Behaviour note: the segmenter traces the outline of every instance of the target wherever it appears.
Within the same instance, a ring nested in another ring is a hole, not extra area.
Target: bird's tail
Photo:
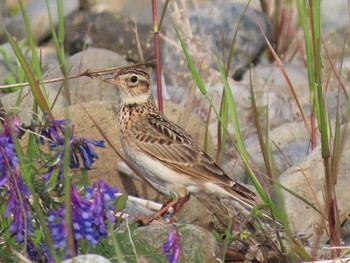
[[[224,187],[225,190],[230,197],[238,202],[250,210],[257,208],[259,205],[256,201],[256,194],[246,187],[236,182],[233,186],[229,187],[229,186]],[[261,208],[262,215],[266,218],[279,224],[280,224],[277,219],[272,216],[269,210],[263,208],[262,210]]]

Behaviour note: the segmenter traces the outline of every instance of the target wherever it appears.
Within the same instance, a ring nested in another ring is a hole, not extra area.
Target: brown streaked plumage
[[[190,135],[179,126],[169,120],[157,109],[151,92],[149,75],[140,68],[130,67],[119,70],[114,77],[105,81],[117,86],[121,92],[121,103],[119,109],[118,125],[121,142],[126,156],[145,177],[148,181],[160,191],[166,194],[174,193],[179,196],[184,196],[190,193],[205,192],[216,194],[222,196],[228,196],[251,208],[255,205],[255,194],[244,186],[229,178],[221,168],[203,151],[196,145]]]

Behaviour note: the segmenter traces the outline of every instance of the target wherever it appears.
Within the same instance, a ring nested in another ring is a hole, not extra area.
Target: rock
[[[342,48],[344,44],[344,41],[349,42],[346,36],[349,31],[349,21],[348,4],[346,1],[338,0],[332,1],[321,1],[321,27],[323,38],[326,44],[328,51],[332,55],[337,57],[341,56]],[[350,49],[348,45],[345,45],[345,54],[348,55],[350,54]]]
[[[31,0],[25,7],[28,18],[31,28],[34,41],[38,43],[50,35],[51,31],[46,3],[46,0]],[[23,20],[22,13],[18,12],[15,16],[6,18],[5,21],[5,26],[9,33],[19,39],[26,38],[26,33],[25,26]],[[65,1],[64,4],[63,15],[65,16],[71,13],[79,8],[79,0],[72,0],[70,1]],[[56,27],[58,20],[57,1],[49,1],[50,8],[51,12],[52,20]],[[3,42],[6,38],[3,34],[0,38]]]
[[[118,137],[116,123],[116,102],[110,101],[96,102],[98,101],[71,106],[68,108],[69,116],[76,128],[76,135],[81,136],[88,137],[92,139],[104,139],[103,137],[83,109],[84,108],[95,120],[117,149],[121,150]],[[157,201],[160,200],[165,201],[166,199],[146,183],[131,178],[123,174],[119,175],[117,169],[117,163],[121,160],[107,142],[105,149],[95,148],[100,158],[94,164],[93,168],[89,173],[89,177],[91,181],[97,181],[100,177],[107,183],[119,187],[120,192]],[[204,140],[206,126],[202,120],[195,115],[191,114],[188,124],[183,126],[192,136],[201,148]],[[176,104],[164,102],[164,112],[167,117],[176,123],[180,123],[184,113],[184,109]],[[54,112],[54,116],[58,119],[66,118],[66,110],[62,109]],[[209,147],[209,153],[211,152]]]
[[[121,13],[123,17],[128,17],[132,20],[136,20],[138,24],[144,24],[142,25],[152,26],[152,31],[153,29],[153,25],[152,6],[151,2],[135,0],[128,0],[125,5]],[[158,21],[160,21],[161,14],[164,6],[164,1],[160,0],[157,0],[157,13]],[[170,1],[169,4],[171,4]]]
[[[126,65],[127,63],[121,56],[109,50],[92,48],[77,54],[67,59],[68,64],[68,68],[72,68],[68,74],[72,75],[89,70],[95,70],[109,68],[109,67]],[[117,93],[115,88],[111,85],[106,83],[100,78],[93,79],[86,77],[82,77],[78,79],[73,79],[69,81],[70,93],[70,100],[73,105],[82,102],[97,100],[110,100],[117,99]],[[29,123],[31,119],[31,114],[29,114],[32,109],[33,97],[28,88],[24,88],[24,94],[26,94],[18,106],[20,110],[20,118],[22,122]],[[46,84],[45,86],[48,93],[50,104],[54,101],[60,88],[61,88],[62,82]],[[16,104],[18,93],[17,92],[6,95],[2,100],[5,108],[13,108]],[[54,70],[49,68],[47,72],[42,75],[47,79],[62,77],[61,69],[57,67]],[[54,108],[57,109],[61,108],[67,105],[68,101],[67,97],[63,92],[58,97]]]
[[[135,61],[139,61],[136,45],[134,29],[136,19],[141,47],[146,61],[153,58],[153,30],[151,12],[144,11],[152,7],[148,3],[143,9],[138,1],[136,9],[132,1],[128,1],[119,17],[106,13],[92,13],[82,11],[74,13],[66,19],[66,40],[65,47],[72,54],[83,49],[84,44],[111,49]],[[236,3],[223,3],[214,7],[202,8],[197,11],[190,11],[188,20],[191,25],[191,35],[195,36],[190,39],[184,34],[184,38],[192,44],[188,46],[200,61],[203,57],[210,58],[203,63],[217,67],[212,39],[213,36],[219,54],[223,54],[222,41],[224,35],[225,54],[227,54],[240,17],[246,4]],[[254,20],[256,15],[268,37],[272,34],[270,25],[263,13],[253,9],[249,9],[238,32],[232,64],[231,73],[239,78],[250,62],[257,61],[260,54],[264,49],[266,44]],[[178,43],[172,23],[167,18],[162,27],[162,35],[165,31],[166,38],[171,40],[161,41],[162,59],[165,71],[171,72],[175,70],[188,71],[182,49],[174,48],[174,43]],[[177,21],[177,25],[183,25],[188,23],[183,23],[187,18],[183,17]],[[118,27],[111,27],[110,24],[118,24]],[[158,11],[162,10],[162,5],[158,5]],[[167,75],[168,79],[174,75]]]
[[[99,255],[93,254],[87,254],[85,255],[80,255],[73,258],[67,259],[61,262],[64,263],[111,263],[111,261]]]
[[[120,13],[124,6],[128,1],[124,0],[81,0],[81,7],[82,9],[86,9],[93,12],[99,13],[104,12],[108,12],[116,14],[116,13]]]
[[[225,54],[229,54],[229,49],[241,16],[247,4],[234,3],[230,4],[226,2],[221,5],[217,5],[214,7],[206,8],[202,10],[194,11],[190,16],[190,21],[193,26],[192,30],[196,36],[203,30],[205,35],[209,35],[214,38],[215,46],[218,50],[218,55]],[[237,80],[242,78],[242,72],[244,72],[249,63],[255,63],[266,46],[265,40],[262,35],[255,19],[259,22],[268,39],[272,37],[272,30],[271,25],[265,14],[251,8],[248,8],[240,26],[236,37],[235,46],[230,70],[233,78]],[[222,50],[222,45],[224,45],[224,50]],[[212,64],[217,65],[216,61]],[[228,58],[226,56],[223,61]]]
[[[306,129],[304,122],[290,122],[292,123],[287,123],[272,130],[270,135],[273,142],[272,149],[276,154],[279,149],[283,152],[283,149],[288,149],[288,145],[295,143],[302,142],[308,142],[310,137],[310,136]],[[251,136],[250,141],[246,140],[247,149],[250,154],[261,152],[261,148],[257,138],[252,138]],[[288,158],[295,159],[299,157],[302,158],[306,157],[299,152],[298,155],[302,156],[295,156],[297,152],[290,156],[287,155]],[[299,162],[296,160],[295,164]],[[304,149],[307,150],[307,147]],[[305,150],[305,154],[307,153]]]
[[[230,2],[221,2],[216,5],[188,12],[188,18],[185,10],[175,11],[171,14],[179,30],[180,35],[185,42],[187,48],[195,61],[203,68],[207,65],[218,68],[216,59],[215,50],[217,50],[219,56],[225,55],[226,62],[231,43],[241,16],[245,8],[245,4]],[[266,43],[255,21],[256,16],[268,38],[272,35],[270,23],[263,13],[248,7],[248,10],[238,31],[235,43],[235,48],[230,69],[230,76],[237,80],[241,79],[244,72],[249,64],[257,61],[261,52],[266,48]],[[171,23],[166,31],[166,38],[172,41],[165,41],[162,48],[162,55],[166,69],[171,73],[176,70],[177,74],[181,71],[186,72],[188,71],[186,59],[180,46],[174,47],[174,43],[178,43],[177,37]],[[176,79],[172,79],[176,84]]]
[[[206,230],[198,226],[183,224],[176,224],[177,229],[180,231],[182,237],[181,244],[181,257],[180,255],[181,262],[200,262],[207,263],[215,262],[216,255],[218,251],[217,243],[213,235]],[[157,252],[158,255],[164,254],[163,251],[163,243],[167,240],[169,229],[174,226],[170,225],[159,224],[155,225],[151,225],[137,228],[133,233],[134,241],[136,244],[148,244],[143,246],[148,246]],[[147,258],[147,255],[139,255]]]
[[[269,107],[269,121],[271,126],[274,127],[278,126],[286,122],[302,120],[301,115],[289,86],[279,67],[275,64],[262,64],[251,69],[252,84],[258,107],[265,107],[268,103]],[[306,114],[310,113],[309,106],[309,91],[308,87],[309,85],[307,71],[304,65],[302,65],[297,62],[291,63],[284,63],[284,68],[291,82],[301,106]],[[249,90],[250,84],[250,78],[249,74],[246,74],[242,81],[247,87]]]
[[[233,239],[229,248],[235,253],[239,254],[249,262],[284,262],[283,258],[278,250],[279,244],[276,243],[276,238],[275,234],[277,230],[273,230],[268,224],[257,223],[256,219],[251,216],[249,211],[234,200],[205,194],[198,194],[195,196],[191,195],[190,198],[175,215],[175,219],[178,223],[195,224],[209,230],[218,233],[225,233],[229,224],[231,224]],[[236,259],[229,262],[239,262],[240,260]],[[244,233],[248,234],[245,237]]]
[[[340,0],[335,0],[331,3],[323,2],[321,4],[321,20],[322,32],[326,35],[330,34],[338,29],[349,25],[348,16],[347,3]]]
[[[126,203],[126,207],[122,210],[122,212],[133,216],[141,217],[152,216],[155,212],[149,209],[140,203],[133,200],[128,199]]]
[[[134,31],[135,23],[132,19],[118,16],[108,13],[97,13],[82,11],[78,11],[65,18],[65,48],[71,55],[83,50],[85,45],[92,47],[104,48],[112,50],[124,56],[130,60],[139,61],[137,50],[136,40]],[[152,27],[138,22],[137,26],[142,50],[146,61],[154,59]],[[117,26],[110,26],[112,25],[119,25]]]
[[[324,173],[324,167],[319,146],[303,161],[284,172],[280,177],[280,183],[287,188],[303,197],[314,205],[321,211],[324,209],[324,186],[325,182]],[[311,237],[310,242],[314,241],[318,231],[323,230],[323,226],[320,214],[306,204],[301,200],[282,190],[286,212],[288,216],[291,228],[296,232],[301,233],[307,237]],[[337,197],[339,213],[341,218],[346,218],[350,210],[350,201],[348,193],[348,187],[350,183],[349,170],[350,147],[349,132],[347,132],[348,136],[340,159],[337,181],[335,188]]]

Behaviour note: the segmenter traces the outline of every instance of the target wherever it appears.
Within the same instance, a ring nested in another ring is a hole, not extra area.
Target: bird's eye
[[[138,81],[138,77],[136,76],[132,76],[131,78],[131,82],[134,83],[136,83]]]

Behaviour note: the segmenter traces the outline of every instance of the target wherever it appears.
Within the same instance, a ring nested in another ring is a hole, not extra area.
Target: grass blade
[[[43,113],[47,113],[49,119],[54,119],[53,115],[49,106],[41,90],[37,81],[26,60],[17,43],[16,42],[6,29],[5,28],[5,32],[8,40],[21,65],[28,79],[29,85],[35,100],[38,104]]]

